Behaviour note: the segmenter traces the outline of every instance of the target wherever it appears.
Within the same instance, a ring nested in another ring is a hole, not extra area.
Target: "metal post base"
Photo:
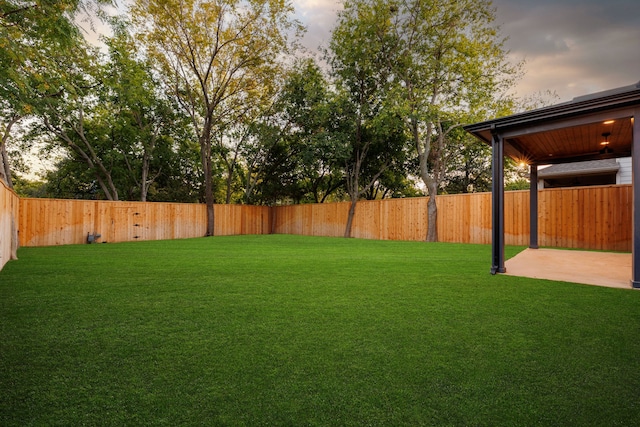
[[[491,270],[491,274],[494,275],[498,273],[506,273],[506,268],[502,267],[502,268],[496,266],[492,266]]]

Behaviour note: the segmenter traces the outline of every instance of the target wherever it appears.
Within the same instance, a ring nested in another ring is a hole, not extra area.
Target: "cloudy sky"
[[[640,82],[640,0],[494,0],[494,5],[497,9],[497,23],[501,26],[503,36],[509,37],[506,45],[514,61],[525,59],[526,74],[516,89],[519,96],[525,97],[549,90],[556,93],[561,101],[570,100],[574,97]],[[303,43],[311,50],[317,50],[318,46],[327,44],[336,18],[337,11],[341,6],[341,0],[293,0],[299,18],[309,28]]]
[[[493,0],[497,11],[497,24],[501,26],[503,36],[508,38],[506,45],[514,62],[525,60],[525,75],[516,88],[516,94],[522,98],[549,91],[557,93],[559,103],[575,97],[640,82],[640,0]],[[320,46],[326,47],[336,20],[337,11],[341,8],[342,0],[292,0],[298,19],[309,28],[302,43],[311,51],[317,53]],[[122,11],[130,0],[116,0]]]

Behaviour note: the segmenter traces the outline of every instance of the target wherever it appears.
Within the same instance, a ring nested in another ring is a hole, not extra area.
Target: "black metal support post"
[[[530,241],[529,248],[534,249],[539,249],[538,242],[538,167],[535,163],[530,166]]]
[[[505,273],[506,269],[504,263],[504,150],[502,137],[493,126],[492,131],[493,138],[492,139],[492,261],[491,274],[501,273]]]
[[[640,288],[640,108],[637,108],[634,113],[634,122],[632,134],[633,135],[632,148],[632,185],[633,191],[632,214],[632,228],[633,232],[632,239],[632,274],[631,283],[633,288]]]

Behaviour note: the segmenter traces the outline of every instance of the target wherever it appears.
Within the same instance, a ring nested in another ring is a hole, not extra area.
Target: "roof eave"
[[[571,176],[581,176],[598,175],[608,173],[617,173],[620,169],[618,166],[613,167],[596,168],[587,170],[580,170],[564,171],[547,174],[543,173],[544,169],[538,172],[538,178],[540,179],[557,178]]]
[[[620,89],[610,95],[597,96],[597,93],[591,96],[574,98],[572,101],[538,109],[464,126],[463,129],[473,134],[488,143],[492,142],[481,134],[489,132],[493,129],[517,128],[529,126],[542,121],[559,120],[612,109],[616,109],[639,104],[640,100],[640,82]]]

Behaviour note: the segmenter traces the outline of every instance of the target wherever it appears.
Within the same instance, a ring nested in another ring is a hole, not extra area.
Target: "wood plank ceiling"
[[[609,121],[602,121],[576,126],[523,135],[512,138],[506,139],[505,154],[519,162],[530,164],[538,164],[557,163],[565,161],[587,160],[630,156],[633,137],[633,126],[631,117]]]

